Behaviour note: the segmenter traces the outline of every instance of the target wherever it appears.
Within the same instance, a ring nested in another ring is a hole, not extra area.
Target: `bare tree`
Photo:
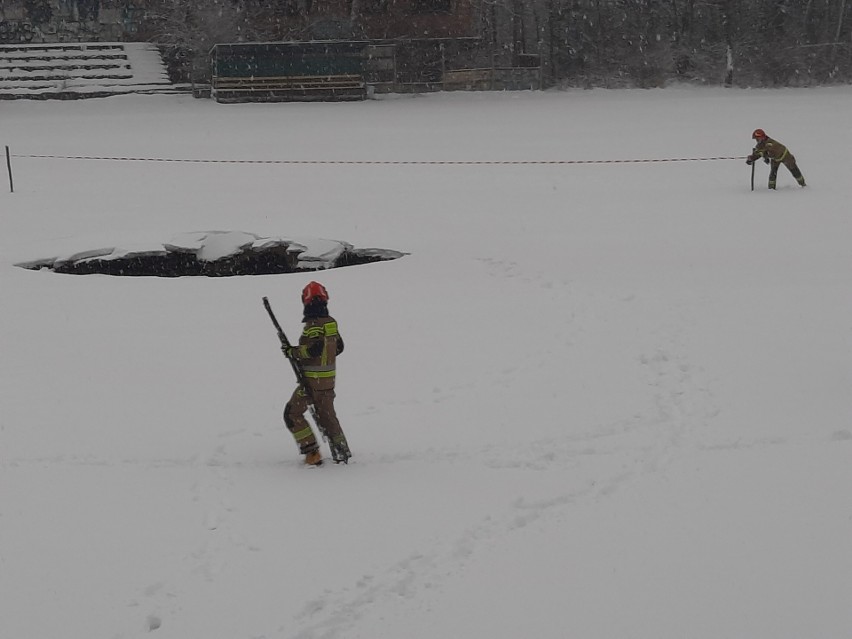
[[[851,0],[473,0],[481,38],[478,60],[492,66],[520,66],[539,59],[552,83],[582,86],[659,86],[673,80],[750,86],[852,81]],[[343,34],[349,24],[354,35],[371,3],[364,0],[341,2],[338,12],[315,14],[318,0],[150,0],[146,34],[166,47],[167,59],[188,78],[199,80],[209,75],[207,53],[216,42],[312,39],[318,33]],[[370,13],[374,27],[379,14]],[[392,16],[388,20],[399,20],[399,11]]]
[[[843,29],[844,21],[847,5],[847,0],[841,0],[839,9],[838,14],[838,20],[834,38],[835,42],[839,42],[840,41]]]

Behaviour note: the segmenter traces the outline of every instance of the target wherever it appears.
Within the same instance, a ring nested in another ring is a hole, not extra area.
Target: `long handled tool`
[[[287,356],[288,361],[290,362],[299,384],[304,391],[309,401],[309,409],[314,422],[322,435],[324,441],[329,441],[329,437],[322,426],[317,414],[311,389],[305,378],[304,373],[298,361],[294,357]],[[271,308],[269,301],[267,297],[262,297],[263,304],[276,330],[285,354],[292,346],[289,340],[284,332]]]

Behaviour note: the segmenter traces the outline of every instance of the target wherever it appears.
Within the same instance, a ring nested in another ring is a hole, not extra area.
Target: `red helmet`
[[[323,302],[327,302],[329,298],[326,288],[321,284],[315,281],[311,281],[308,285],[305,286],[302,292],[302,301],[304,306],[317,299]]]
[[[764,139],[768,137],[763,129],[759,128],[753,131],[752,138],[756,140],[760,140]]]

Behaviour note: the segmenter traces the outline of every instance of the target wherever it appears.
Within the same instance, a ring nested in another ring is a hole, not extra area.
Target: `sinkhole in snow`
[[[181,234],[164,244],[131,248],[110,247],[88,250],[67,255],[44,258],[16,264],[20,267],[33,270],[49,269],[57,273],[82,275],[99,274],[118,276],[147,276],[168,277],[197,276],[218,277],[306,272],[398,259],[407,254],[396,250],[374,248],[358,249],[345,242],[335,240],[274,237],[266,237],[239,231],[208,231]]]

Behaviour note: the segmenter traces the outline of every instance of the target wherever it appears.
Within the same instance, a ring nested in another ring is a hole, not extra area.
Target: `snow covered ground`
[[[342,639],[565,639],[842,639],[852,634],[852,164],[852,87],[807,90],[697,89],[434,95],[340,104],[219,105],[182,96],[130,96],[78,102],[17,102],[0,104],[0,142],[16,154],[260,160],[435,161],[528,161],[742,157],[757,126],[791,146],[810,185],[801,190],[782,167],[777,192],[765,190],[767,167],[759,163],[754,193],[742,159],[647,163],[523,165],[256,164],[133,162],[14,158],[15,194],[0,187],[0,636],[5,638]],[[306,275],[178,279],[63,275],[15,267],[16,263],[101,248],[161,244],[178,234],[208,230],[333,240],[409,253],[403,259]],[[351,465],[304,468],[279,416],[294,383],[260,299],[267,295],[288,333],[300,331],[300,289],[312,278],[326,285],[347,346],[339,361],[338,410],[355,456]]]

